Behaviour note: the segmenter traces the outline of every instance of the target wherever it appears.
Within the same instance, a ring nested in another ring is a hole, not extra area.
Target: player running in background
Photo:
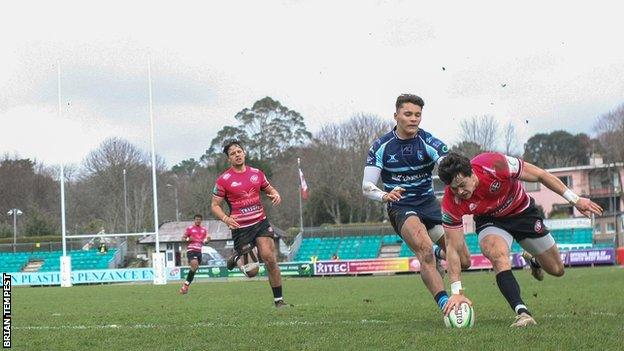
[[[202,261],[202,246],[210,240],[210,237],[207,232],[206,228],[201,225],[203,217],[199,214],[194,215],[194,224],[186,228],[185,232],[182,237],[182,241],[189,241],[187,249],[187,258],[190,265],[190,269],[187,275],[186,281],[185,281],[180,289],[180,294],[187,294],[189,287],[193,280],[195,273]]]
[[[276,259],[273,230],[266,216],[259,193],[263,190],[272,201],[273,207],[280,204],[281,198],[277,190],[271,186],[261,170],[245,165],[245,152],[240,142],[232,141],[225,145],[223,151],[227,156],[231,167],[219,176],[214,187],[211,208],[214,215],[225,223],[232,231],[232,237],[234,241],[235,254],[229,258],[227,263],[229,271],[234,268],[239,257],[248,257],[256,246],[260,257],[264,263],[268,272],[269,282],[273,292],[275,306],[279,308],[292,306],[284,301],[282,294],[282,286],[280,269]],[[230,208],[230,215],[226,214],[221,207],[224,199]]]
[[[446,185],[442,207],[444,224],[447,235],[447,268],[452,289],[452,295],[445,309],[446,314],[467,298],[463,297],[460,276],[460,262],[456,252],[466,244],[462,224],[462,215],[473,214],[480,247],[483,253],[491,262],[495,271],[497,284],[502,294],[516,314],[516,320],[510,327],[522,327],[536,324],[527,307],[521,298],[520,288],[511,270],[509,251],[514,239],[525,249],[524,257],[528,260],[534,277],[538,280],[543,280],[543,271],[558,277],[564,275],[564,266],[553,238],[545,226],[532,198],[523,189],[521,181],[532,182],[539,182],[554,192],[562,196],[586,216],[602,214],[602,208],[587,198],[580,197],[567,188],[557,177],[540,168],[515,157],[508,156],[498,153],[482,153],[471,160],[456,153],[451,153],[439,164],[438,175]]]
[[[445,247],[440,206],[434,194],[432,186],[432,171],[441,158],[448,153],[447,146],[429,133],[419,128],[422,116],[423,100],[416,95],[404,94],[396,99],[394,118],[397,123],[393,130],[376,140],[370,148],[365,168],[362,186],[363,194],[370,199],[387,203],[388,216],[395,230],[415,254],[421,265],[421,278],[433,297],[441,310],[448,300],[442,276],[444,272],[438,261],[445,257],[441,248]],[[470,264],[470,256],[465,245],[462,252],[462,265],[467,268]],[[384,190],[379,189],[376,185],[381,175]],[[439,247],[433,248],[433,243],[438,243]]]

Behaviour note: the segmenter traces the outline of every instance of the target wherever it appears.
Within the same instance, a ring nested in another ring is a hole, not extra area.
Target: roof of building
[[[182,242],[182,237],[187,227],[193,225],[194,221],[183,221],[177,222],[174,221],[170,222],[166,222],[159,227],[159,240],[161,243]],[[206,227],[212,241],[217,240],[232,240],[231,231],[222,221],[216,220],[202,220],[202,226]],[[139,239],[139,244],[150,244],[155,242],[155,235],[147,235]],[[285,235],[284,231],[272,225],[275,234],[279,237]]]
[[[181,242],[181,239],[187,227],[193,225],[194,221],[183,221],[177,222],[169,222],[162,224],[159,228],[159,242]],[[223,222],[216,220],[205,220],[201,223],[207,230],[212,240],[231,240],[231,231]],[[154,243],[156,238],[153,234],[148,236],[145,236],[139,239],[139,243],[143,244]]]
[[[600,169],[609,168],[616,168],[623,167],[624,163],[620,162],[616,163],[610,163],[595,165],[586,165],[566,167],[554,168],[550,168],[545,170],[551,173],[564,172],[584,170]]]

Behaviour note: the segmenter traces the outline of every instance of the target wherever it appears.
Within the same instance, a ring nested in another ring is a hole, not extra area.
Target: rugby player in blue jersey
[[[434,194],[432,184],[432,173],[436,165],[448,152],[447,146],[441,141],[419,127],[422,117],[423,99],[413,94],[404,94],[397,97],[394,117],[396,124],[392,131],[375,140],[369,151],[364,172],[362,187],[363,193],[367,198],[386,203],[389,218],[392,226],[418,258],[421,266],[420,271],[423,282],[434,298],[438,306],[442,311],[448,299],[443,280],[444,271],[438,261],[444,258],[444,233],[440,205]],[[462,267],[467,269],[470,265],[470,256],[464,243],[464,250],[460,255]],[[376,186],[380,176],[383,183],[383,190]],[[434,251],[434,242],[438,245]]]

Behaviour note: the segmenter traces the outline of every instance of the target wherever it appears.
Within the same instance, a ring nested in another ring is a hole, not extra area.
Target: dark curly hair
[[[226,156],[230,156],[228,154],[230,147],[235,145],[239,147],[244,150],[244,149],[241,142],[238,140],[231,140],[224,144],[223,151]]]
[[[424,106],[424,102],[422,98],[416,95],[410,94],[401,94],[401,95],[397,97],[396,104],[395,104],[397,112],[400,109],[404,103],[412,103],[421,107],[421,110]]]
[[[449,185],[456,176],[460,174],[464,176],[468,177],[472,175],[472,169],[470,161],[471,160],[466,157],[455,152],[451,152],[443,158],[438,167],[438,175],[441,181],[448,185]]]

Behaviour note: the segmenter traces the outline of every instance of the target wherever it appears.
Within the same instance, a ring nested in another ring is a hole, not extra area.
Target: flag
[[[301,193],[302,199],[307,200],[308,196],[308,187],[304,177],[303,173],[301,169],[299,169],[300,183],[301,189]]]

